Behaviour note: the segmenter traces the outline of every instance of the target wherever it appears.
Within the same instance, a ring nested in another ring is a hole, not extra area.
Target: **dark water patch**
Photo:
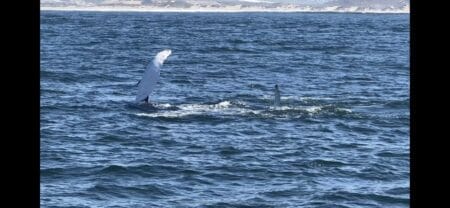
[[[192,145],[187,146],[187,148],[197,150],[204,150],[206,147],[205,146],[192,144]]]
[[[410,188],[408,187],[400,187],[396,188],[392,188],[388,190],[385,191],[386,194],[395,195],[409,195],[410,193]]]
[[[84,177],[89,176],[99,168],[97,167],[66,167],[62,168],[41,168],[40,170],[40,174],[43,178],[48,179],[63,179],[67,177]]]
[[[392,181],[401,176],[397,175],[394,171],[390,170],[386,170],[386,166],[384,169],[380,170],[376,168],[372,167],[368,167],[370,168],[363,168],[356,176],[359,178],[366,180],[377,181],[382,181],[380,180],[387,181]]]
[[[364,126],[365,125],[361,125],[355,124],[357,125],[352,125],[344,123],[338,122],[335,126],[340,129],[343,130],[353,132],[360,133],[364,135],[373,135],[378,133],[377,131],[370,127]]]
[[[380,152],[376,154],[376,156],[388,158],[409,158],[410,154],[408,153],[391,152],[389,151],[382,151],[384,152]]]
[[[308,162],[307,161],[307,165],[312,168],[321,168],[336,167],[340,167],[350,165],[343,162],[342,162],[331,160],[316,159]]]
[[[194,174],[196,175],[186,174],[182,176],[177,178],[176,181],[178,181],[182,183],[188,183],[186,184],[188,185],[181,188],[187,191],[194,191],[196,190],[196,186],[203,185],[208,186],[215,185],[216,180],[211,180],[211,179],[207,177],[203,177],[200,175]]]
[[[409,106],[410,102],[409,99],[405,99],[407,100],[391,101],[385,104],[385,107],[389,108],[398,109],[407,109],[411,106]]]
[[[350,208],[350,206],[346,206],[339,204],[338,204],[335,202],[331,203],[333,202],[324,202],[318,201],[314,201],[307,204],[313,207],[320,208],[330,208],[334,207],[339,208]],[[332,201],[331,199],[330,201]]]
[[[157,141],[164,146],[169,147],[179,146],[177,145],[181,144],[175,140],[171,139],[161,139]]]
[[[240,175],[233,174],[229,173],[204,173],[206,174],[202,174],[202,178],[203,177],[215,180],[235,181],[238,181],[244,178]]]
[[[293,189],[277,190],[261,193],[264,195],[271,198],[277,198],[292,197],[297,196],[301,194],[302,194],[302,192],[296,188],[291,188]]]
[[[235,203],[220,202],[212,204],[208,205],[204,205],[200,207],[209,208],[271,208],[275,206],[268,204],[270,203],[245,203],[247,202]]]
[[[241,150],[231,146],[224,146],[226,147],[222,147],[218,149],[218,153],[223,156],[229,156],[243,153],[243,151],[241,151]]]
[[[66,102],[67,101],[61,101],[58,103],[57,103],[50,105],[43,105],[41,106],[41,110],[50,110],[48,111],[57,110],[62,110],[68,112],[76,112],[92,110],[93,111],[107,111],[111,109],[106,107],[107,106],[102,106],[94,104],[88,105],[90,104],[77,104],[74,98],[74,102],[75,103],[70,104],[62,104]]]
[[[124,141],[124,138],[121,136],[116,135],[118,134],[111,134],[101,133],[97,135],[100,138],[95,141],[101,144],[108,144],[113,143],[120,142]]]
[[[124,186],[104,184],[98,184],[93,187],[87,189],[86,191],[98,194],[104,196],[111,197],[126,198],[133,197],[153,199],[158,199],[168,197],[174,193],[168,189],[163,187],[159,185],[150,184],[146,185],[128,186]]]
[[[177,174],[181,171],[185,171],[183,169],[172,166],[166,165],[147,165],[127,166],[115,165],[111,165],[106,167],[96,172],[100,175],[111,176],[118,176],[122,175],[131,176],[136,175],[134,176],[151,177],[164,177],[173,176]]]
[[[345,149],[352,149],[357,148],[361,146],[361,144],[355,143],[343,143],[339,144],[332,144],[329,146],[333,149],[342,149],[340,148]]]
[[[399,197],[393,197],[385,195],[375,194],[363,194],[351,192],[343,191],[338,191],[336,192],[330,193],[319,196],[314,197],[315,200],[324,200],[328,201],[328,200],[336,202],[350,202],[365,201],[374,202],[378,205],[380,206],[399,205],[409,205],[409,199],[407,199]]]

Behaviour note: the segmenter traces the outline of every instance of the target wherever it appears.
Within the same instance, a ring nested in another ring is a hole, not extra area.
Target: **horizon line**
[[[404,11],[406,10],[368,10],[360,11],[338,10],[318,10],[296,9],[291,9],[287,8],[281,9],[262,9],[258,8],[252,9],[228,9],[224,8],[220,9],[204,9],[198,8],[194,9],[188,8],[164,8],[152,7],[142,8],[144,7],[136,8],[130,8],[124,7],[120,8],[102,7],[44,7],[40,6],[40,11],[86,11],[109,12],[169,12],[192,13],[225,13],[264,12],[289,13],[299,12],[310,13],[359,13],[382,14],[410,14],[410,10]]]

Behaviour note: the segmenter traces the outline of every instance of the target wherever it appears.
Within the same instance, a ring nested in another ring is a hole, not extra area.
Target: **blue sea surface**
[[[409,14],[299,13],[157,13],[41,11],[40,45],[40,110],[40,198],[41,207],[331,207],[409,207],[410,189],[409,114]],[[156,53],[167,48],[173,51],[161,70],[161,79],[150,98],[155,108],[150,109],[133,104],[137,90],[137,83]],[[281,106],[273,107],[274,84],[280,85]]]

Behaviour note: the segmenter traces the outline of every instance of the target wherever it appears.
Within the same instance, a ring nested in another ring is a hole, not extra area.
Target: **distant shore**
[[[320,12],[343,13],[382,13],[405,14],[409,14],[409,8],[402,10],[376,10],[356,8],[342,8],[337,9],[333,7],[321,9],[303,8],[250,8],[227,7],[221,8],[207,8],[203,7],[193,8],[172,8],[150,7],[100,7],[96,6],[88,7],[49,7],[41,6],[40,9],[42,11],[88,11],[111,12],[214,12],[221,13],[256,12]]]

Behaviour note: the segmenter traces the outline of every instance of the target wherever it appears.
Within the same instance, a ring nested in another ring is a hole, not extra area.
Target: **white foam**
[[[270,106],[269,109],[272,110],[284,111],[287,110],[295,110],[295,109],[294,107],[286,106]]]
[[[337,108],[338,111],[343,111],[348,113],[352,113],[352,110],[344,108]]]
[[[326,105],[322,106],[284,106],[274,107],[272,106],[268,109],[273,110],[281,111],[294,110],[298,110],[305,111],[312,114],[314,113],[318,113],[323,110],[324,110],[325,107],[331,107],[331,105]],[[343,111],[349,113],[353,112],[349,109],[343,108],[336,108],[337,111]]]
[[[303,96],[291,95],[287,95],[285,96],[281,96],[280,99],[283,100],[297,100],[301,101],[312,100],[333,100],[333,98],[327,97],[313,97]],[[274,98],[274,96],[272,95],[264,95],[263,94],[262,99],[269,100],[273,100]]]
[[[153,104],[157,107],[160,108],[168,108],[172,107],[172,105],[167,103],[162,103],[164,104]]]
[[[156,113],[139,113],[135,115],[141,116],[145,116],[154,118],[159,117],[174,118],[178,117],[182,117],[192,115],[206,115],[210,114],[231,115],[236,115],[250,113],[254,113],[258,115],[259,111],[236,107],[231,105],[233,104],[229,101],[223,101],[216,104],[183,104],[176,107],[180,108],[178,110],[158,112]],[[158,104],[157,107],[164,106],[170,107],[170,104]]]
[[[265,117],[296,116],[296,114],[300,115],[306,113],[310,114],[310,115],[319,113],[327,109],[325,107],[331,107],[331,105],[305,106],[277,106],[279,107],[270,106],[265,109],[255,110],[250,108],[244,103],[242,108],[242,104],[235,105],[229,101],[224,101],[214,104],[184,104],[173,106],[170,104],[165,103],[159,104],[153,104],[161,110],[155,113],[138,113],[135,115],[155,118],[159,117],[170,118],[175,118],[188,116],[193,115],[217,115],[224,116],[241,115],[252,114],[261,116]],[[341,111],[349,113],[353,112],[349,109],[343,108],[336,108],[337,111]],[[171,107],[176,107],[178,110],[163,110]],[[301,112],[294,112],[299,111]]]
[[[283,111],[292,110],[298,110],[305,111],[309,113],[316,113],[323,109],[323,106],[311,106],[307,107],[303,106],[281,106],[277,107],[270,107],[271,110]]]
[[[321,106],[314,106],[310,107],[304,109],[309,113],[316,113],[320,111],[320,109],[321,111],[323,107]]]
[[[224,101],[222,102],[221,102],[217,104],[214,105],[214,108],[227,108],[231,106],[231,103],[228,101]]]

